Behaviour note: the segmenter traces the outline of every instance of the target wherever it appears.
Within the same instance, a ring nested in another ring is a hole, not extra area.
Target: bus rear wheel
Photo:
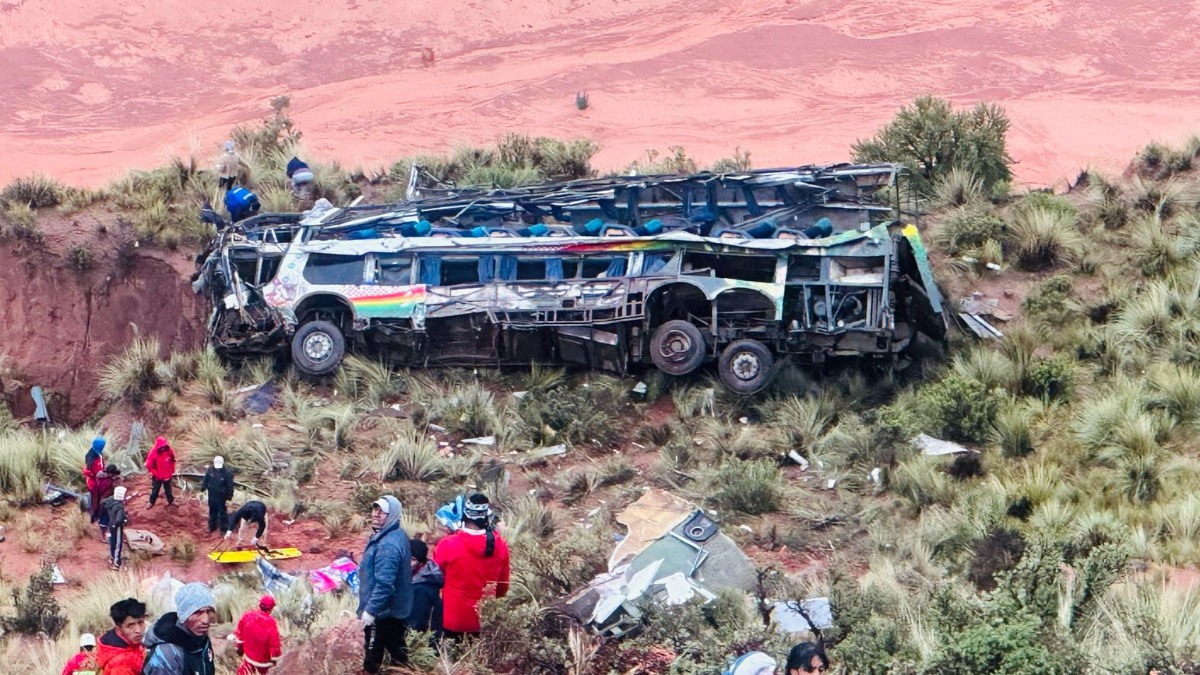
[[[732,391],[741,394],[753,394],[765,387],[770,377],[774,359],[770,350],[763,344],[755,340],[744,339],[731,342],[722,352],[718,361],[718,376],[722,383]]]
[[[330,374],[338,368],[345,354],[345,339],[340,329],[332,323],[318,320],[303,324],[296,332],[291,345],[292,360],[298,370],[305,375],[314,376],[322,376]]]
[[[664,323],[655,330],[651,339],[650,352],[651,360],[661,370],[671,375],[679,376],[694,372],[703,362],[706,350],[704,338],[699,328],[685,320],[672,320]]]

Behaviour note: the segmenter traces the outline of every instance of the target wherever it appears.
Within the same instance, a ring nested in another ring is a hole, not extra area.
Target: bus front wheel
[[[742,339],[730,343],[722,352],[718,361],[718,375],[722,383],[732,391],[741,394],[752,394],[765,387],[769,379],[773,364],[773,356],[769,348],[756,340]]]
[[[297,370],[306,375],[313,376],[322,376],[330,374],[340,365],[345,353],[345,339],[339,328],[330,322],[318,320],[303,324],[296,332],[291,345],[292,358]]]

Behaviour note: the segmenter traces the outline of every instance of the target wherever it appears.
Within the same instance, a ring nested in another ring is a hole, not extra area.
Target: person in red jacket
[[[110,606],[110,616],[115,626],[100,638],[95,662],[104,675],[141,675],[145,652],[142,642],[146,625],[146,605],[133,598],[126,598]]]
[[[97,496],[97,477],[104,469],[104,462],[103,453],[106,443],[102,437],[98,437],[93,440],[91,447],[85,455],[85,464],[82,471],[90,497],[91,523],[97,523],[101,512],[100,505],[104,498]]]
[[[444,634],[452,639],[461,639],[464,635],[478,633],[481,629],[477,605],[485,594],[503,598],[509,590],[510,562],[508,546],[501,536],[492,530],[490,522],[491,511],[487,497],[478,493],[470,496],[464,504],[461,529],[438,542],[432,557],[445,576],[443,591],[443,622]]]
[[[281,656],[281,647],[280,636],[277,624],[271,613],[275,606],[275,599],[269,595],[264,595],[259,601],[259,610],[246,612],[241,618],[233,635],[234,640],[238,647],[238,653],[243,656],[243,660],[237,671],[237,675],[265,675],[278,661]]]
[[[168,505],[173,505],[174,499],[172,491],[171,481],[175,473],[176,458],[173,450],[169,445],[165,437],[159,436],[147,457],[145,464],[152,477],[152,489],[149,499],[151,509],[157,500],[161,488],[165,493]]]
[[[61,675],[73,675],[78,671],[94,671],[96,668],[96,656],[95,651],[96,641],[94,635],[85,632],[80,639],[80,651],[68,661],[63,670]]]

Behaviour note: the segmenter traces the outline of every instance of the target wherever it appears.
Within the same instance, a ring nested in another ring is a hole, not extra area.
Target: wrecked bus
[[[220,354],[234,359],[285,351],[298,371],[313,376],[332,374],[350,351],[409,366],[574,364],[621,374],[645,364],[681,376],[714,362],[719,379],[734,392],[751,393],[765,386],[777,358],[821,362],[832,356],[859,356],[891,362],[922,332],[938,340],[945,336],[941,302],[917,228],[896,219],[898,209],[874,198],[882,187],[897,195],[898,166],[839,166],[718,174],[628,177],[488,192],[444,190],[399,204],[335,209],[306,216],[268,213],[224,230],[203,266],[197,286],[214,300],[208,339]]]

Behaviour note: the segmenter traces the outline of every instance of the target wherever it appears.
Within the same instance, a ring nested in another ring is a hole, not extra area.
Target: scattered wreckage
[[[714,361],[721,381],[733,391],[749,393],[764,387],[777,357],[819,363],[832,356],[862,356],[890,363],[922,332],[940,341],[946,329],[941,300],[917,227],[899,222],[903,167],[881,164],[598,179],[505,190],[436,190],[398,204],[334,208],[325,203],[305,214],[261,214],[223,228],[200,268],[194,288],[213,301],[207,338],[220,355],[235,359],[286,352],[299,372],[316,377],[336,372],[348,350],[412,366],[574,364],[619,373],[650,364],[671,375],[684,375]]]
[[[696,601],[707,604],[723,589],[736,589],[752,595],[757,589],[758,577],[754,563],[731,538],[721,532],[717,523],[702,510],[675,495],[656,489],[650,489],[618,516],[618,522],[628,527],[628,533],[613,549],[608,562],[608,571],[565,600],[567,611],[602,635],[618,637],[641,625],[644,607],[651,605],[668,607]],[[773,603],[772,617],[779,629],[788,632],[812,632],[833,626],[828,598],[816,598],[802,601],[783,600]]]

